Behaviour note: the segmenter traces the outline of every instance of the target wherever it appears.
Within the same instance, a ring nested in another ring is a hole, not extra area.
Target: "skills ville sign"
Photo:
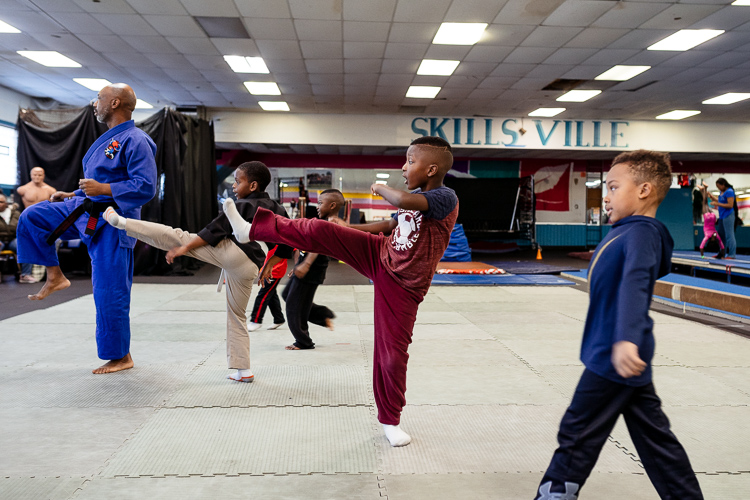
[[[438,136],[456,146],[468,146],[547,149],[563,149],[567,148],[578,149],[588,148],[605,149],[627,149],[629,145],[626,136],[629,125],[629,121],[591,120],[554,120],[502,118],[458,118],[418,117],[411,120],[411,129],[413,133],[422,136]],[[530,130],[523,129],[528,126]]]

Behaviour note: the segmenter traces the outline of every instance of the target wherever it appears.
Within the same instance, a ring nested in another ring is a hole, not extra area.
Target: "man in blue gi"
[[[152,199],[156,192],[157,170],[155,160],[156,146],[146,133],[136,128],[131,118],[136,102],[136,96],[132,88],[124,83],[105,86],[98,94],[94,112],[98,121],[107,125],[109,130],[97,139],[85,155],[83,161],[84,179],[79,180],[79,189],[74,192],[55,192],[49,200],[30,207],[21,214],[17,231],[19,261],[47,265],[47,280],[39,293],[27,296],[31,300],[42,300],[52,293],[69,287],[70,283],[61,271],[54,244],[55,238],[80,239],[86,244],[91,258],[93,291],[96,308],[96,336],[98,356],[109,362],[93,370],[94,374],[108,373],[132,368],[134,364],[130,352],[130,327],[129,320],[130,300],[133,272],[133,250],[136,240],[106,223],[100,215],[109,205],[126,217],[140,218],[140,207]]]

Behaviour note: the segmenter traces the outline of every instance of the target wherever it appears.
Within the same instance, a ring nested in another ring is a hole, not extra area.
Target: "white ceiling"
[[[602,88],[605,92],[585,103],[565,103],[565,118],[650,119],[672,109],[696,109],[702,112],[691,121],[747,122],[750,100],[726,106],[701,105],[701,101],[728,92],[750,92],[750,7],[729,6],[730,0],[639,1],[587,0],[0,0],[0,19],[23,31],[19,34],[0,34],[0,84],[27,94],[81,106],[96,94],[72,81],[73,77],[91,77],[131,83],[139,97],[158,107],[170,105],[261,111],[256,102],[269,98],[249,95],[241,82],[248,80],[277,82],[283,94],[269,100],[286,100],[295,113],[345,113],[522,116],[541,106],[559,107],[555,99],[564,92],[540,90],[558,78],[590,80],[615,64],[650,65],[652,69],[624,83],[588,81],[579,88]],[[646,47],[682,28],[724,29],[726,33],[687,52],[646,51]],[[431,41],[441,22],[489,22],[482,40],[474,46],[433,45]],[[250,39],[208,38],[193,16],[239,17],[250,35]],[[18,55],[16,50],[57,50],[82,64],[82,68],[47,68]],[[230,70],[221,55],[263,56],[272,74],[266,75],[236,74]],[[416,70],[423,58],[461,60],[453,76],[416,76]],[[405,99],[409,85],[434,85],[443,87],[436,99]]]

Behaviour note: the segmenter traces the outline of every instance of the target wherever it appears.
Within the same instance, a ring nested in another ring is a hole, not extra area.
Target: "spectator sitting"
[[[41,202],[48,201],[52,195],[56,192],[55,188],[45,183],[45,172],[42,167],[36,166],[30,170],[31,181],[17,188],[17,192],[21,197],[24,209]],[[36,283],[40,280],[32,276],[32,263],[21,263],[21,276],[19,280],[22,283]]]
[[[17,251],[16,230],[18,223],[20,213],[16,205],[9,205],[6,197],[4,193],[0,192],[0,250],[8,250]]]

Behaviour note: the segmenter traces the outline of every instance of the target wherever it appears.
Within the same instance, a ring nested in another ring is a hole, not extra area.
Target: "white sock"
[[[383,427],[386,437],[393,448],[407,445],[411,442],[411,437],[397,426],[383,424]]]
[[[224,211],[232,227],[234,236],[239,243],[247,243],[250,241],[249,234],[251,228],[251,224],[242,218],[242,217],[238,212],[233,199],[227,198],[223,204]]]
[[[126,228],[126,224],[127,218],[119,216],[111,206],[104,211],[103,217],[109,224],[118,229],[123,230]]]
[[[254,376],[250,369],[238,369],[236,373],[228,375],[226,378],[231,380],[247,382],[251,381]]]

